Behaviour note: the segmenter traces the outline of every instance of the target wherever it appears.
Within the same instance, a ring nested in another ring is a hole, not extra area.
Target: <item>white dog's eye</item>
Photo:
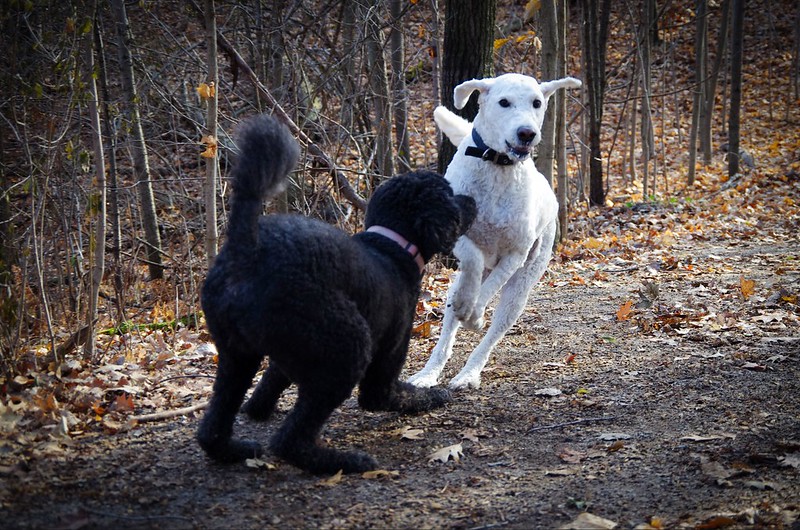
[[[500,100],[499,101],[499,105],[504,108],[506,108],[510,107],[511,103],[506,99],[504,98]]]
[[[540,108],[542,104],[541,100],[537,99],[536,98],[533,102],[533,107],[538,109],[539,108]]]

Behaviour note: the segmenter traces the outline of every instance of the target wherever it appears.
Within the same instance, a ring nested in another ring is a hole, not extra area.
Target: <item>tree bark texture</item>
[[[496,10],[496,0],[447,0],[446,8],[443,52],[442,59],[442,102],[448,108],[454,111],[453,98],[453,91],[458,84],[471,79],[489,77],[493,75],[493,59],[494,25]],[[439,171],[444,173],[456,150],[447,139],[443,138],[439,152]],[[477,96],[473,94],[466,106],[457,113],[472,122],[478,110]]]
[[[161,258],[161,245],[154,197],[151,182],[147,149],[141,122],[130,47],[131,35],[124,0],[111,0],[114,13],[122,83],[132,135],[131,148],[133,155],[134,171],[137,182],[142,220],[145,234],[146,252],[150,275],[153,280],[163,278],[163,268]]]

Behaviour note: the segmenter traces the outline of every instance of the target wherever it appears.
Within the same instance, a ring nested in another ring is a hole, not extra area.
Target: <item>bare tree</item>
[[[147,148],[142,127],[130,47],[131,35],[124,0],[112,0],[111,4],[114,13],[122,83],[132,132],[131,148],[139,196],[143,227],[144,227],[147,260],[151,278],[158,279],[163,278],[163,268],[161,258],[161,244],[150,173]]]
[[[557,0],[544,0],[539,11],[540,21],[539,25],[542,44],[541,79],[546,80],[556,79],[557,74],[559,53],[557,5]],[[554,145],[555,137],[556,112],[546,112],[541,132],[542,137],[537,149],[538,155],[536,162],[537,169],[543,174],[552,187],[553,166],[555,157]],[[555,107],[562,94],[556,93],[551,97],[550,105]]]
[[[559,241],[566,237],[568,229],[568,213],[569,209],[566,140],[567,117],[566,112],[566,94],[556,99],[554,113],[556,118],[555,133],[555,145],[557,169],[557,197],[559,205]],[[557,44],[558,52],[556,78],[564,78],[567,74],[567,47],[566,43],[568,12],[568,5],[566,0],[557,0],[556,10]]]
[[[373,158],[373,166],[376,177],[372,179],[373,187],[379,184],[381,178],[391,176],[394,172],[392,133],[392,99],[387,74],[386,62],[383,53],[384,44],[382,39],[380,14],[382,2],[375,0],[367,4],[358,3],[360,19],[364,21],[364,44],[366,51],[366,67],[373,105],[374,118],[375,142]]]
[[[732,0],[731,62],[731,86],[729,126],[728,171],[729,178],[733,178],[739,171],[740,153],[740,117],[742,86],[742,71],[744,36],[743,26],[744,22],[744,16],[745,0]]]
[[[408,95],[405,80],[405,59],[404,50],[405,42],[402,23],[403,19],[403,2],[399,0],[390,0],[391,28],[390,35],[393,114],[397,155],[397,163],[405,170],[411,169],[410,162],[410,150],[408,128]]]
[[[723,0],[720,18],[720,26],[714,63],[703,84],[703,96],[705,101],[700,118],[699,137],[698,141],[703,155],[704,163],[710,164],[712,159],[712,123],[714,112],[718,80],[726,54],[731,2],[730,0]]]
[[[493,42],[496,7],[496,0],[447,0],[446,5],[444,40],[444,48],[442,56],[442,65],[441,98],[444,105],[453,111],[453,91],[457,85],[469,79],[487,77],[493,75]],[[442,140],[439,152],[439,171],[443,173],[455,153],[455,147],[446,140]],[[471,121],[478,112],[477,97],[473,95],[469,102],[459,113]]]
[[[219,82],[217,59],[216,22],[214,0],[205,0],[204,5],[208,70],[208,88],[205,99],[207,105],[206,136],[210,138],[212,142],[216,142],[218,137],[218,100],[217,89]],[[210,267],[216,257],[218,250],[218,239],[216,197],[217,186],[218,158],[214,152],[212,156],[206,156],[206,180],[204,188],[205,218],[205,242],[207,261]]]
[[[87,331],[84,346],[84,352],[88,358],[93,359],[95,352],[95,323],[97,316],[99,292],[105,270],[106,212],[106,195],[105,160],[98,102],[99,101],[97,85],[95,78],[94,41],[91,35],[86,40],[85,63],[85,74],[86,84],[89,88],[88,109],[88,115],[91,126],[95,172],[94,191],[90,200],[89,214],[93,219],[95,230],[90,239],[90,255],[92,259],[90,279],[89,297],[86,316],[86,327]]]
[[[706,75],[707,45],[707,0],[697,0],[695,12],[695,75],[693,91],[693,108],[690,135],[689,158],[687,185],[692,186],[695,180],[698,136],[701,117],[706,100],[703,96],[704,79]]]
[[[602,205],[605,201],[605,188],[603,176],[601,141],[601,133],[605,87],[606,83],[605,74],[606,49],[611,5],[610,0],[581,0],[583,35],[583,50],[586,68],[586,93],[588,98],[589,122],[588,128],[589,154],[589,169],[590,203],[594,205]]]

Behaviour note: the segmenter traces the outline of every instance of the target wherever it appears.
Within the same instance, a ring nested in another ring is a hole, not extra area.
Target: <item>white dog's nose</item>
[[[520,127],[517,131],[517,136],[519,140],[522,144],[527,144],[532,143],[536,136],[536,132],[532,129],[528,127]]]

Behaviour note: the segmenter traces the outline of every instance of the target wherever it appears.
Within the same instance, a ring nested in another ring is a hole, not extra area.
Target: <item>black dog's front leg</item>
[[[404,345],[408,345],[409,336],[399,346],[387,354],[377,356],[369,367],[359,387],[359,404],[363,409],[373,411],[394,411],[408,413],[413,413],[425,411],[442,406],[452,399],[449,390],[437,387],[427,388],[418,387],[399,380],[399,375],[406,358],[406,350]]]

